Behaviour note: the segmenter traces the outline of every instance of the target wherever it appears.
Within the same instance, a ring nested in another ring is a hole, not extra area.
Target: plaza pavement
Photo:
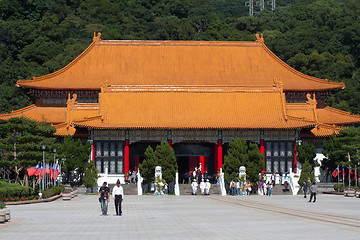
[[[202,239],[317,239],[360,239],[360,199],[333,195],[319,195],[317,203],[309,203],[301,196],[276,196],[268,197],[255,195],[238,197],[226,196],[125,196],[123,204],[123,216],[114,216],[113,200],[109,206],[109,216],[101,216],[97,196],[93,195],[80,195],[70,201],[57,200],[53,202],[26,205],[10,206],[12,217],[11,222],[0,224],[0,240],[15,239],[88,239]]]

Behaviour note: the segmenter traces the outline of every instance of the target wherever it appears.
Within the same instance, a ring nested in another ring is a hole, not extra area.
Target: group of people
[[[211,186],[209,179],[206,179],[206,182],[203,178],[200,183],[200,184],[197,183],[196,179],[193,179],[193,181],[191,185],[192,189],[192,195],[197,195],[197,190],[199,185],[201,185],[200,186],[201,195],[209,195],[210,190]]]
[[[128,177],[127,177],[126,181],[131,184],[136,184],[137,182],[137,171],[135,170],[133,171],[129,171]]]
[[[124,193],[123,188],[120,183],[120,180],[118,179],[112,191],[112,196],[114,201],[115,207],[115,211],[117,216],[121,216],[122,214],[122,210],[121,205],[124,198]],[[101,210],[102,215],[107,215],[108,209],[108,204],[110,201],[110,189],[107,185],[107,182],[104,182],[102,186],[100,187],[98,196],[100,204]]]
[[[312,199],[314,199],[313,202],[316,202],[317,189],[316,182],[312,182],[314,183],[310,186],[310,189],[308,186],[305,180],[303,183],[302,189],[304,194],[304,198],[307,198],[307,195],[306,195],[308,191],[309,188],[310,192],[310,198],[308,202],[312,202]]]
[[[252,184],[249,180],[249,182],[242,182],[240,179],[236,181],[234,180],[231,181],[229,186],[230,188],[230,193],[232,196],[243,195],[243,193],[246,193],[246,195],[250,195],[252,191]]]

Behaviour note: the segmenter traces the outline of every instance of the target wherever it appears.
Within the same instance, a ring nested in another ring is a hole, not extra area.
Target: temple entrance
[[[205,172],[208,173],[208,157],[206,156],[178,156],[177,159],[178,168],[179,176],[180,183],[185,183],[184,177],[186,176],[185,173],[190,174],[194,171],[195,168],[199,168],[201,162],[201,170],[204,175]]]

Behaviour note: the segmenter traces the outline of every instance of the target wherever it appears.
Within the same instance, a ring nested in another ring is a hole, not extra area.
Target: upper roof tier
[[[68,65],[56,72],[40,77],[35,77],[31,80],[19,80],[16,85],[29,88],[65,90],[99,90],[105,81],[112,85],[147,85],[154,86],[158,85],[191,86],[266,86],[273,85],[273,78],[280,78],[284,85],[284,91],[322,91],[346,87],[343,83],[330,82],[303,74],[295,70],[282,61],[266,47],[262,37],[253,42],[220,42],[198,41],[127,41],[123,40],[117,41],[101,40],[98,35],[87,49]]]

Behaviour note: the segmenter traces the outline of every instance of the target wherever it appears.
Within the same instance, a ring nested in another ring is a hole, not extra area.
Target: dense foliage
[[[29,105],[32,100],[27,97],[24,90],[14,86],[17,79],[28,79],[50,73],[60,69],[80,54],[90,44],[93,31],[101,31],[103,39],[148,39],[171,40],[254,40],[255,33],[264,32],[265,43],[275,54],[298,70],[311,75],[336,81],[344,81],[348,88],[333,95],[328,101],[329,105],[356,113],[360,113],[360,83],[359,71],[360,61],[360,19],[360,2],[356,0],[277,0],[277,9],[273,12],[269,11],[269,5],[266,10],[249,17],[248,10],[244,5],[245,0],[130,0],[126,1],[114,0],[49,0],[45,1],[31,0],[2,0],[0,6],[0,112],[6,112]]]
[[[26,168],[35,166],[38,162],[42,162],[43,155],[42,148],[42,143],[45,143],[46,148],[45,151],[45,157],[47,164],[51,160],[53,160],[53,148],[57,146],[56,139],[52,136],[55,131],[55,128],[45,123],[37,123],[36,121],[24,118],[12,118],[7,122],[0,124],[0,149],[1,153],[0,160],[0,168],[3,179],[14,179],[18,183],[20,179],[20,175],[27,177]]]
[[[23,186],[19,185],[21,184],[13,183],[9,183],[2,181],[0,181],[0,201],[10,201],[25,200],[26,198],[35,194],[35,192],[32,188]]]
[[[143,177],[146,183],[153,181],[155,173],[155,166],[161,166],[162,170],[162,178],[168,183],[172,182],[175,178],[175,174],[178,168],[177,164],[174,150],[170,147],[168,143],[163,143],[157,145],[155,152],[149,145],[145,152],[145,157],[143,161],[139,166],[141,176]]]
[[[253,143],[249,143],[244,140],[237,138],[229,142],[229,148],[227,154],[224,158],[223,170],[224,172],[224,180],[229,183],[238,176],[240,166],[246,166],[246,172],[247,180],[253,183],[257,183],[259,179],[259,174],[262,170],[264,166],[263,159],[265,155],[261,154],[257,144]]]
[[[297,151],[297,155],[296,157],[298,162],[302,164],[304,164],[306,160],[307,161],[311,164],[312,167],[318,166],[318,164],[316,160],[315,159],[316,155],[316,151],[315,147],[311,142],[303,141],[300,145],[298,144],[296,145]]]
[[[89,162],[90,146],[91,146],[89,142],[86,142],[84,145],[79,139],[75,140],[69,136],[64,138],[64,142],[60,145],[58,153],[61,160],[59,163],[62,167],[63,177],[63,182],[65,183],[78,184],[82,184],[84,175],[86,171],[89,171],[89,168],[94,168],[92,162]],[[97,178],[97,174],[91,174],[92,176]]]
[[[312,184],[315,180],[314,170],[312,166],[311,165],[308,160],[306,160],[302,167],[300,178],[299,177],[298,184],[302,186],[304,181],[306,182],[308,186],[311,186]]]

